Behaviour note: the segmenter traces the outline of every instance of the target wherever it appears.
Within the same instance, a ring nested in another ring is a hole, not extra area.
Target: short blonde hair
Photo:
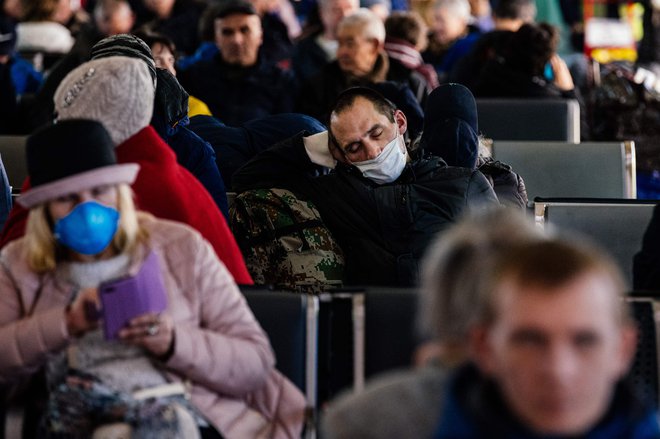
[[[27,222],[25,238],[25,246],[28,265],[35,273],[44,273],[54,271],[58,262],[66,258],[65,249],[55,240],[52,229],[52,221],[48,212],[48,201],[35,207],[30,210]],[[126,183],[116,185],[117,195],[117,209],[120,214],[118,230],[113,239],[112,244],[117,253],[124,254],[131,254],[138,244],[148,239],[148,233],[140,224],[140,218],[146,214],[136,211],[132,191]]]
[[[519,291],[532,287],[547,294],[556,294],[564,286],[587,274],[594,274],[606,281],[610,287],[604,294],[609,294],[617,323],[623,325],[633,323],[629,307],[623,299],[627,290],[621,270],[605,252],[587,240],[578,236],[572,236],[569,240],[565,238],[555,238],[537,242],[529,242],[510,249],[502,255],[493,268],[492,281],[487,289],[483,298],[474,311],[478,324],[491,325],[498,319],[498,297],[500,297],[503,285],[512,286]]]
[[[472,212],[444,233],[438,235],[427,251],[423,262],[420,300],[418,310],[418,331],[422,337],[432,337],[441,342],[461,344],[466,342],[470,328],[476,323],[476,310],[492,280],[493,265],[508,250],[523,243],[540,241],[546,238],[543,230],[536,227],[531,219],[518,210],[499,207],[489,210]]]

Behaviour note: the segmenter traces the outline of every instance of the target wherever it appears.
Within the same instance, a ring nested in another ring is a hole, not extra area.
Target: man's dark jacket
[[[179,80],[188,93],[204,101],[209,107],[213,115],[226,124],[232,126],[237,126],[244,122],[274,114],[292,112],[295,93],[291,74],[282,70],[276,66],[260,59],[253,67],[243,67],[231,65],[224,62],[219,54],[212,59],[194,64],[180,74]]]
[[[617,384],[608,410],[598,422],[588,431],[579,435],[566,436],[539,434],[524,426],[508,408],[503,396],[497,384],[481,374],[473,364],[468,364],[457,369],[448,384],[440,416],[440,421],[433,439],[477,439],[488,438],[511,439],[660,439],[660,428],[655,410],[648,404],[640,399],[629,381],[623,380]]]
[[[485,177],[479,172],[465,168],[449,167],[439,157],[419,158],[407,165],[399,179],[389,184],[379,185],[364,177],[357,168],[339,163],[334,171],[328,173],[321,167],[312,163],[304,147],[303,132],[259,154],[234,174],[233,187],[237,192],[260,188],[285,188],[314,203],[345,254],[346,260],[345,280],[347,284],[390,285],[413,285],[417,282],[418,262],[435,234],[445,229],[459,218],[469,205],[497,204],[497,198]]]
[[[407,75],[397,70],[390,72],[389,63],[386,56],[380,56],[378,63],[383,63],[382,67],[376,65],[375,70],[381,70],[363,78],[350,77],[343,72],[336,60],[324,66],[319,73],[305,82],[301,88],[297,104],[297,111],[311,116],[321,121],[327,120],[331,108],[339,94],[344,90],[353,86],[367,86],[385,81],[391,81],[411,89],[416,98],[415,92],[421,88],[425,89],[426,85],[421,75],[408,73]],[[424,105],[426,96],[419,105]]]
[[[293,50],[292,65],[296,78],[299,82],[304,82],[316,75],[320,72],[323,67],[332,61],[325,50],[319,46],[317,42],[320,32],[309,35],[297,42]]]

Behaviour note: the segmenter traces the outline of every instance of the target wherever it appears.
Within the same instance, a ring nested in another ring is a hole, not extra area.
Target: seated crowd
[[[492,158],[479,131],[476,97],[524,97],[583,100],[566,64],[558,54],[558,32],[552,25],[534,22],[534,0],[498,0],[489,15],[489,1],[437,0],[428,8],[392,11],[383,1],[325,0],[292,3],[287,0],[3,0],[0,15],[0,135],[24,135],[28,174],[0,234],[0,370],[1,406],[39,388],[41,401],[35,437],[298,438],[310,417],[302,391],[279,372],[271,344],[238,288],[256,283],[305,292],[341,286],[420,287],[421,368],[382,376],[357,395],[346,394],[326,404],[319,430],[324,438],[417,437],[456,438],[660,438],[656,407],[638,397],[626,377],[635,353],[637,330],[622,297],[627,290],[615,265],[590,245],[547,236],[529,222],[524,178],[508,165]],[[635,265],[636,284],[657,290],[658,208]],[[299,279],[284,283],[266,274],[286,270]],[[149,295],[138,307],[131,299]]]

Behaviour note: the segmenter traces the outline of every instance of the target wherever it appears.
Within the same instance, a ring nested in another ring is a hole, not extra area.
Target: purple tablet
[[[119,331],[133,318],[146,313],[158,313],[164,311],[167,307],[167,297],[163,282],[157,255],[152,251],[145,260],[137,274],[132,277],[122,278],[102,283],[99,287],[99,294],[102,305],[102,315],[104,323],[104,333],[107,340],[116,339]]]

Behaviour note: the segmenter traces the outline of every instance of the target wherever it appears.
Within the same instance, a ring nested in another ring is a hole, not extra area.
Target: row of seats
[[[636,193],[635,150],[633,142],[594,142],[578,144],[562,142],[496,141],[492,145],[494,158],[510,165],[525,180],[530,201],[538,196],[547,197],[593,197],[616,198],[635,198]],[[19,190],[27,174],[27,169],[25,161],[25,136],[0,136],[0,155],[6,168],[10,184]]]
[[[516,141],[553,141],[573,143],[580,143],[580,109],[579,104],[576,100],[560,99],[552,100],[548,99],[514,98],[480,98],[476,100],[477,106],[479,130],[485,137],[495,140]]]
[[[613,199],[538,199],[535,203],[535,220],[538,225],[569,237],[577,233],[586,236],[610,254],[622,270],[627,281],[632,284],[632,262],[634,254],[641,248],[642,238],[653,212],[656,201]],[[412,316],[415,306],[415,292],[409,289],[397,288],[373,288],[357,289],[349,296],[355,302],[361,294],[365,297],[350,307],[357,309],[354,316],[349,314],[342,326],[346,327],[350,320],[362,328],[354,328],[355,334],[364,334],[355,338],[364,347],[359,347],[356,355],[358,368],[353,375],[358,389],[365,378],[385,370],[408,364],[414,344],[412,329]],[[270,298],[272,291],[261,291],[265,305],[262,313],[259,308],[253,308],[259,319],[272,319],[273,329],[282,322],[291,323],[291,319],[282,317],[281,312],[271,312],[273,308],[266,300],[280,300]],[[307,308],[318,309],[319,305],[312,302],[320,299],[321,308],[330,306],[328,296],[322,294],[316,298],[307,298],[300,306],[299,314],[309,317],[315,313]],[[288,376],[297,376],[294,382],[304,388],[303,383],[310,381],[310,377],[303,378],[300,365],[295,368],[286,366]],[[252,291],[246,289],[246,295],[250,303]],[[326,330],[333,324],[330,318]],[[301,300],[294,297],[293,302]],[[334,295],[335,301],[340,296]],[[332,389],[327,396],[332,396]],[[309,334],[309,324],[306,328]]]
[[[368,378],[384,371],[409,366],[416,343],[413,327],[417,302],[417,293],[416,289],[374,287],[345,289],[313,295],[271,290],[257,287],[242,287],[242,291],[255,316],[268,335],[277,358],[277,368],[305,392],[309,409],[309,421],[313,426],[317,409],[337,395],[340,391],[351,388],[359,392]]]
[[[492,145],[492,154],[494,158],[512,166],[513,170],[523,177],[530,201],[538,197],[617,198],[636,199],[636,158],[634,142],[590,142],[580,143],[529,141],[494,141]]]
[[[306,392],[309,407],[308,432],[314,432],[317,409],[343,389],[361,390],[365,380],[376,374],[400,367],[408,367],[415,344],[412,330],[417,302],[416,289],[390,288],[358,288],[351,292],[326,293],[319,295],[294,294],[290,292],[248,289],[243,291],[255,315],[269,336],[277,358],[279,369]],[[660,323],[660,298],[633,294],[628,298],[640,330],[637,353],[629,376],[644,396],[657,404],[660,384],[657,355],[660,350],[657,328]]]
[[[535,218],[538,225],[550,228],[555,232],[569,237],[574,234],[579,234],[589,238],[607,252],[619,266],[629,284],[632,284],[632,267],[634,255],[641,249],[644,233],[651,219],[657,200],[593,199],[543,199],[537,198],[535,202]]]

